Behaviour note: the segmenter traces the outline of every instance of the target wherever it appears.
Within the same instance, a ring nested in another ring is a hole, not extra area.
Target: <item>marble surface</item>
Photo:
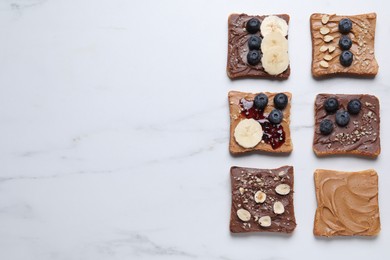
[[[383,259],[390,257],[388,242],[390,238],[390,167],[386,160],[390,155],[389,120],[390,108],[390,68],[388,46],[390,39],[389,1],[346,0],[342,1],[253,1],[193,0],[189,1],[63,0],[2,0],[0,7],[0,259],[10,260],[129,259],[259,259],[266,260],[297,259],[359,259]],[[379,173],[379,193],[382,233],[375,239],[356,238],[318,239],[311,234],[316,205],[312,172],[317,168],[328,168],[340,170],[361,170],[374,167]],[[294,166],[296,175],[295,209],[298,226],[292,236],[257,234],[237,236],[229,233],[230,197],[229,169],[232,165],[266,168],[275,168],[286,164]],[[311,51],[309,17],[312,12],[355,14],[373,11],[378,13],[376,53],[380,68],[378,76],[372,80],[342,78],[316,81],[310,75]],[[313,103],[315,95],[320,92],[339,93],[371,93],[380,97],[382,118],[382,155],[376,160],[347,157],[317,159],[311,149],[313,130]],[[290,38],[291,77],[288,81],[250,80],[231,81],[226,77],[227,19],[230,12],[246,12],[250,14],[290,13],[291,17]],[[228,151],[228,132],[229,124],[227,94],[228,90],[257,91],[289,91],[293,92],[292,115],[292,136],[295,147],[291,156],[251,155],[233,158]]]

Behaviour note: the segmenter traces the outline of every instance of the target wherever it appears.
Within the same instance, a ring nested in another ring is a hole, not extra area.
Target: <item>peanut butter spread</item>
[[[345,74],[357,76],[375,76],[378,71],[378,65],[375,56],[374,48],[376,21],[376,13],[363,14],[352,16],[345,16],[321,14],[313,14],[310,19],[312,38],[312,73],[314,77],[329,76],[339,74]],[[354,54],[352,65],[348,67],[341,66],[339,58],[342,51],[339,46],[339,40],[343,34],[339,32],[338,26],[339,21],[344,18],[349,18],[352,22],[352,29],[347,35],[352,39],[352,46],[349,50]]]
[[[244,99],[248,101],[253,101],[255,96],[259,93],[249,93],[234,91],[230,91],[228,95],[229,102],[230,116],[230,136],[229,149],[232,154],[238,154],[253,151],[273,152],[280,153],[288,153],[292,151],[293,147],[290,130],[289,123],[290,125],[290,114],[292,94],[288,92],[282,92],[288,96],[288,103],[287,107],[283,111],[283,120],[281,124],[285,132],[285,140],[282,146],[277,149],[272,149],[270,145],[262,141],[258,145],[253,148],[243,148],[235,141],[233,136],[234,130],[240,121],[244,118],[242,114],[242,109],[240,105],[240,100]],[[269,102],[264,112],[267,116],[274,107],[273,99],[277,93],[263,92],[268,96]]]
[[[314,229],[314,234],[318,236],[350,236],[355,235],[366,236],[370,236],[378,234],[380,230],[380,223],[378,201],[378,178],[377,173],[373,170],[369,170],[358,172],[342,172],[326,170],[316,170],[314,177],[315,177],[316,192],[318,207],[316,211]]]

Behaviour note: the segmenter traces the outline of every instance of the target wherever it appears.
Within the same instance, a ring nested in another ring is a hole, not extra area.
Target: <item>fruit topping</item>
[[[333,130],[333,123],[332,121],[328,119],[325,119],[321,121],[320,126],[320,132],[324,135],[329,135]]]
[[[283,119],[283,115],[282,111],[281,111],[278,109],[273,109],[270,113],[268,117],[268,120],[273,124],[279,124],[281,123]]]
[[[273,47],[273,48],[266,50],[268,51],[263,51],[262,64],[264,69],[268,74],[273,75],[277,75],[284,72],[288,67],[289,65],[289,61],[288,52],[284,49],[281,47]]]
[[[246,27],[247,32],[253,34],[258,32],[259,31],[261,22],[256,18],[252,18],[247,22]]]
[[[282,110],[286,107],[288,103],[288,99],[287,95],[286,95],[283,93],[279,93],[275,95],[274,99],[274,103],[275,107]]]
[[[342,50],[348,50],[350,49],[352,45],[352,41],[350,37],[347,35],[342,35],[339,41],[339,45]]]
[[[247,60],[250,65],[254,66],[258,64],[259,64],[261,58],[261,54],[259,50],[252,50],[248,52],[247,56]]]
[[[261,49],[263,53],[268,51],[270,49],[275,47],[279,47],[286,52],[288,51],[288,40],[278,32],[271,32],[264,37],[261,44]]]
[[[353,99],[348,103],[347,107],[348,111],[350,114],[354,114],[354,115],[359,113],[361,109],[361,102],[357,99]]]
[[[267,95],[263,94],[265,93],[261,93],[256,96],[255,95],[254,101],[254,105],[257,109],[264,110],[268,103],[268,99]]]
[[[257,108],[254,101],[249,101],[245,99],[241,99],[240,102],[241,110],[242,108],[241,114],[244,118],[257,120],[260,124],[262,128],[263,132],[262,141],[267,144],[271,145],[272,149],[277,149],[283,145],[286,139],[286,136],[282,124],[275,124],[271,123],[269,119],[264,114],[264,110]]]
[[[332,97],[331,97],[327,99],[326,100],[324,106],[325,110],[329,113],[334,113],[338,110],[339,106],[339,103],[336,98]]]
[[[342,110],[337,111],[336,116],[336,122],[339,126],[343,127],[347,125],[349,125],[348,124],[350,120],[350,116],[348,112],[342,109]]]
[[[282,36],[286,36],[288,32],[288,26],[287,22],[283,19],[277,16],[271,15],[272,16],[268,16],[262,21],[261,28],[261,34],[264,36],[272,32],[277,32],[281,34]]]
[[[350,19],[346,18],[345,18],[341,20],[340,21],[338,27],[340,32],[344,34],[350,32],[352,28],[352,23]]]
[[[234,137],[237,143],[241,146],[245,148],[251,148],[255,147],[262,139],[263,135],[262,125],[261,127],[260,123],[253,119],[243,119],[243,120],[239,122],[234,131]]]
[[[259,50],[262,42],[262,38],[260,38],[260,37],[256,35],[253,35],[249,38],[248,43],[249,50]]]
[[[347,67],[351,65],[353,60],[353,56],[352,52],[351,52],[347,50],[345,51],[343,51],[340,56],[340,62],[343,66]]]

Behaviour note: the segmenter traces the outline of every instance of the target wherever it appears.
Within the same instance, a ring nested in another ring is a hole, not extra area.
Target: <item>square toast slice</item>
[[[324,236],[328,237],[339,236],[376,236],[380,231],[380,220],[378,200],[378,176],[375,170],[371,169],[357,172],[347,172],[317,169],[314,174],[315,186],[317,202],[318,206],[315,214],[314,227],[313,231],[315,236]]]
[[[288,100],[287,106],[282,111],[283,115],[283,119],[280,124],[272,124],[267,118],[270,112],[275,109],[274,98],[277,93],[266,92],[262,93],[268,97],[268,103],[264,110],[258,110],[253,105],[253,100],[259,93],[249,93],[234,91],[230,91],[228,95],[230,115],[230,135],[229,150],[231,154],[239,154],[251,152],[283,153],[289,153],[292,151],[293,147],[290,130],[290,115],[292,94],[288,92],[281,92],[287,96]],[[262,125],[263,135],[260,142],[256,145],[250,148],[244,147],[238,143],[235,137],[235,132],[238,124],[245,119],[251,119],[253,118]]]
[[[255,18],[262,22],[268,17],[279,17],[288,29],[290,17],[286,14],[272,15],[258,15],[236,14],[231,14],[228,19],[228,44],[227,67],[226,66],[227,74],[231,79],[244,78],[256,78],[287,79],[290,74],[290,65],[288,64],[287,68],[275,75],[273,74],[267,73],[263,66],[261,61],[255,65],[250,65],[247,59],[247,55],[249,51],[248,44],[249,39],[253,35],[261,37],[264,41],[264,34],[267,32],[262,32],[260,26],[260,30],[253,34],[249,33],[246,29],[246,24],[250,19]],[[261,56],[264,56],[264,52],[260,48]],[[285,38],[288,39],[288,35],[286,35]],[[288,58],[288,52],[287,54],[287,60]]]
[[[379,66],[375,58],[375,43],[376,13],[361,14],[350,16],[330,14],[324,14],[316,13],[311,15],[310,20],[310,26],[312,41],[312,75],[317,78],[341,75],[360,77],[373,77],[377,75]],[[339,44],[339,40],[343,35],[347,36],[352,42],[350,49],[344,51],[350,51],[353,55],[352,64],[349,66],[343,66],[340,61],[340,56],[343,51]],[[341,33],[339,29],[339,22],[345,18],[350,20],[352,24],[352,29],[348,32]]]
[[[355,94],[351,95],[341,94],[319,94],[316,96],[314,109],[315,113],[315,126],[313,144],[313,150],[317,156],[344,155],[348,154],[369,157],[377,157],[380,153],[381,149],[380,142],[380,108],[378,98],[372,95],[362,94]],[[337,111],[348,111],[348,103],[352,100],[359,100],[361,104],[360,112],[356,114],[348,113],[350,117],[349,122],[346,126],[339,126],[336,122],[336,116],[337,112],[333,113],[326,112],[325,103],[329,98],[334,98],[338,101],[339,107]],[[327,135],[320,132],[320,127],[322,120],[330,120],[333,124],[333,131]]]
[[[233,233],[256,232],[267,232],[290,233],[294,231],[296,224],[293,201],[294,185],[294,171],[292,166],[284,166],[277,169],[261,169],[237,167],[233,166],[231,170],[232,205],[231,207],[230,230]]]

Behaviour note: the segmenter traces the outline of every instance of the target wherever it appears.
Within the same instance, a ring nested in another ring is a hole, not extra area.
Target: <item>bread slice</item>
[[[371,169],[357,172],[347,172],[317,169],[314,174],[315,185],[317,202],[318,206],[315,214],[314,227],[313,231],[315,236],[324,236],[328,237],[339,236],[376,236],[380,231],[380,220],[378,200],[378,176],[375,170]]]
[[[375,43],[376,13],[372,13],[349,16],[341,15],[316,13],[311,15],[310,20],[310,25],[312,41],[312,75],[317,78],[341,75],[360,77],[373,77],[377,75],[379,66],[375,58]],[[342,51],[339,45],[339,41],[342,35],[338,28],[339,21],[344,18],[349,18],[352,22],[352,29],[347,35],[352,39],[352,46],[349,50],[354,54],[352,65],[348,67],[341,65],[339,58]],[[328,42],[324,41],[326,36],[331,36],[333,39]],[[329,50],[329,46],[335,47],[334,51]],[[325,23],[327,17],[329,17],[329,21]],[[328,28],[324,29],[321,34],[321,28]]]
[[[283,72],[275,76],[267,73],[262,67],[261,62],[256,66],[252,66],[247,63],[248,43],[250,35],[246,30],[246,22],[252,18],[256,18],[262,21],[267,15],[258,16],[260,15],[235,14],[231,14],[228,19],[228,45],[227,66],[226,68],[227,74],[231,79],[244,78],[262,78],[283,79],[287,79],[290,74],[290,66]],[[280,15],[275,15],[285,20],[288,24],[290,19],[289,15],[285,14],[278,14]],[[260,31],[255,35],[261,36]]]
[[[296,227],[296,223],[294,209],[294,170],[292,166],[285,166],[275,169],[261,169],[238,167],[231,167],[230,175],[231,177],[232,199],[230,225],[230,231],[233,233],[256,232],[266,232],[289,233],[293,232]],[[274,205],[275,203],[283,205],[283,212],[278,210],[275,214]],[[282,195],[279,193],[282,186],[287,187]]]
[[[249,93],[234,91],[230,91],[228,95],[230,114],[230,138],[229,147],[230,153],[235,154],[240,154],[244,153],[257,151],[257,152],[280,153],[289,153],[292,151],[293,147],[290,130],[290,117],[291,101],[292,97],[291,93],[287,92],[282,92],[288,96],[288,103],[286,107],[282,110],[283,114],[283,120],[280,125],[283,129],[284,133],[284,141],[280,147],[273,148],[271,144],[266,142],[263,140],[256,145],[255,147],[251,148],[244,148],[235,140],[234,133],[236,127],[239,123],[243,119],[247,118],[243,112],[243,108],[241,104],[241,100],[244,99],[248,101],[253,101],[255,96],[260,93]],[[265,117],[275,108],[273,100],[277,93],[265,92],[268,97],[268,104],[264,111],[264,115]]]
[[[380,140],[380,108],[378,98],[372,95],[362,94],[355,94],[351,95],[343,94],[319,94],[316,96],[314,109],[315,119],[313,149],[317,156],[342,155],[348,154],[369,157],[377,157],[380,153],[381,149]],[[339,103],[339,109],[347,110],[348,103],[353,99],[358,99],[361,103],[361,111],[356,115],[350,114],[350,120],[347,126],[342,127],[337,125],[336,120],[336,113],[329,113],[325,111],[324,104],[329,97],[335,97]],[[323,119],[330,119],[333,123],[334,129],[330,135],[323,135],[320,131],[320,125]]]

